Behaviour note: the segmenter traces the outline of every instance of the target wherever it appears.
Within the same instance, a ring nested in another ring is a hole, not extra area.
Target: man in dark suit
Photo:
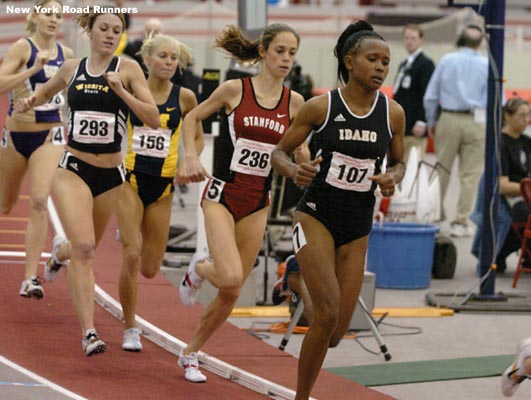
[[[424,54],[421,47],[423,39],[423,32],[419,25],[415,24],[409,24],[404,27],[403,33],[404,45],[409,54],[407,58],[400,64],[394,87],[394,99],[404,108],[406,119],[406,128],[404,141],[405,151],[405,158],[406,166],[410,150],[415,146],[421,159],[424,155],[426,150],[427,140],[427,130],[426,121],[423,104],[423,99],[425,91],[435,67],[433,61]]]

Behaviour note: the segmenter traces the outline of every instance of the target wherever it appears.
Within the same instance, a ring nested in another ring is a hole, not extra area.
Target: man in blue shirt
[[[442,57],[431,78],[424,97],[424,105],[429,135],[435,136],[435,149],[438,160],[442,166],[439,170],[439,178],[441,190],[441,205],[445,197],[455,156],[459,155],[459,176],[460,190],[456,215],[451,224],[451,235],[455,237],[471,236],[474,232],[468,223],[468,216],[472,210],[478,183],[483,167],[485,140],[485,110],[487,101],[488,59],[478,51],[482,41],[483,33],[480,27],[475,25],[467,25],[457,40],[458,50]],[[441,219],[445,219],[444,205],[442,206]],[[438,121],[435,119],[440,106],[440,116]]]

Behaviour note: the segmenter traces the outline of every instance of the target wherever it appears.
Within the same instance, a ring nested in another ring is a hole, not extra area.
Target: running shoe
[[[197,263],[202,261],[208,258],[207,254],[200,252],[196,252],[191,259],[187,272],[183,276],[179,289],[181,300],[185,306],[190,307],[194,305],[196,301],[203,280],[195,272],[195,267]]]
[[[517,390],[520,383],[531,376],[525,374],[525,370],[523,366],[525,359],[531,357],[531,337],[521,340],[517,347],[515,359],[513,363],[502,373],[501,380],[501,386],[502,394],[506,397],[512,397]]]
[[[62,267],[66,267],[69,261],[58,261],[57,256],[57,251],[60,245],[68,241],[65,237],[58,235],[54,237],[51,257],[47,261],[44,270],[44,277],[47,282],[53,281],[58,275]]]
[[[185,373],[185,379],[190,382],[197,383],[201,383],[206,382],[207,378],[199,369],[198,354],[194,352],[184,355],[184,349],[181,349],[178,361],[179,366],[184,369]]]
[[[142,346],[140,336],[140,331],[137,327],[133,327],[125,330],[124,331],[122,347],[123,350],[134,352],[138,352],[142,350]]]
[[[82,342],[82,347],[87,356],[92,356],[100,353],[104,353],[106,350],[106,344],[99,337],[96,331],[93,329],[89,330],[86,336]]]
[[[296,259],[295,255],[291,255],[285,259],[285,267],[283,276],[274,284],[272,292],[272,301],[274,305],[282,304],[281,303],[288,298],[287,297],[291,295],[298,296],[296,292],[292,290],[288,287],[288,278],[289,274],[294,273],[299,273],[300,269]]]
[[[19,294],[24,297],[31,298],[42,299],[44,296],[44,290],[41,284],[41,279],[35,276],[31,276],[31,277],[23,281],[20,289]]]

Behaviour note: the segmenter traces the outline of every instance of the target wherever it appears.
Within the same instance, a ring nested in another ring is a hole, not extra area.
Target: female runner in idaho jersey
[[[270,161],[271,151],[286,131],[290,122],[304,102],[302,96],[286,88],[282,83],[292,68],[299,45],[299,37],[291,27],[283,24],[273,24],[266,27],[258,40],[251,42],[234,26],[227,27],[216,40],[216,45],[242,61],[261,61],[261,71],[254,77],[228,81],[219,86],[211,96],[188,114],[183,124],[183,134],[186,156],[184,176],[194,182],[203,181],[207,173],[199,162],[195,144],[197,125],[220,108],[224,108],[225,112],[221,135],[222,145],[219,158],[214,161],[214,175],[207,184],[201,204],[204,215],[208,245],[213,261],[209,260],[206,254],[197,253],[193,256],[188,270],[180,286],[180,293],[183,304],[190,306],[195,302],[201,282],[206,279],[219,290],[217,296],[207,307],[193,336],[179,357],[179,365],[185,369],[185,378],[192,382],[203,382],[207,379],[198,368],[197,352],[228,317],[239,295],[241,288],[251,271],[260,249],[267,221],[271,170]]]
[[[307,316],[311,323],[303,343],[299,360],[296,400],[308,399],[328,348],[336,346],[347,331],[357,302],[363,278],[368,239],[372,226],[375,188],[378,184],[384,196],[392,196],[395,184],[401,181],[404,173],[403,156],[403,141],[405,122],[403,109],[378,90],[388,74],[390,58],[389,47],[367,22],[361,21],[348,26],[338,40],[335,51],[338,62],[338,75],[345,86],[310,100],[303,106],[294,122],[273,153],[272,165],[280,174],[293,178],[297,184],[308,187],[298,205],[293,221],[293,243],[297,261],[312,302],[313,316]],[[288,155],[313,132],[311,149],[317,149],[316,159],[300,165],[291,162]],[[389,161],[387,171],[382,171],[382,161],[387,156]]]
[[[60,92],[48,102],[27,113],[18,113],[12,108],[19,99],[30,95],[39,87],[52,78],[65,60],[73,57],[72,50],[56,42],[56,37],[63,20],[62,2],[53,0],[36,0],[33,12],[28,17],[27,30],[30,36],[20,39],[11,46],[0,67],[0,95],[9,91],[11,104],[0,144],[0,213],[7,214],[12,210],[18,199],[23,179],[27,171],[29,180],[30,212],[25,234],[25,277],[18,294],[23,296],[41,299],[44,295],[44,291],[37,275],[39,261],[48,231],[47,200],[51,189],[53,177],[63,150],[64,142],[61,109],[65,102]],[[52,11],[48,13],[36,12],[37,7],[43,7]]]
[[[99,337],[94,326],[94,301],[95,281],[93,267],[95,250],[116,207],[122,190],[125,174],[122,161],[121,142],[125,132],[129,110],[155,130],[159,125],[159,113],[142,72],[136,61],[117,58],[113,55],[124,29],[124,15],[112,13],[96,13],[91,9],[89,13],[79,14],[77,22],[87,33],[90,39],[90,57],[66,61],[54,77],[36,91],[33,96],[19,100],[15,107],[21,113],[44,103],[56,93],[68,86],[69,124],[68,143],[54,178],[53,191],[60,219],[68,239],[58,236],[54,238],[52,256],[46,267],[50,278],[55,277],[60,268],[70,260],[67,277],[72,301],[81,326],[83,350],[88,357],[106,351],[106,345]]]
[[[125,327],[122,348],[128,351],[140,351],[142,347],[138,329],[135,322],[135,310],[137,295],[137,278],[139,270],[145,278],[153,278],[159,270],[164,256],[168,238],[173,194],[178,162],[178,149],[183,117],[197,105],[195,94],[190,90],[174,84],[170,80],[175,73],[177,66],[181,68],[189,64],[192,58],[190,50],[175,39],[166,35],[158,35],[146,40],[140,51],[149,73],[148,86],[157,104],[160,115],[160,127],[155,130],[144,124],[134,113],[130,113],[128,149],[125,162],[126,172],[126,181],[117,211],[119,229],[123,250],[123,263],[119,283],[119,293],[125,321]],[[202,140],[201,125],[197,125],[199,130],[197,137]],[[202,143],[198,143],[198,153],[202,150]]]

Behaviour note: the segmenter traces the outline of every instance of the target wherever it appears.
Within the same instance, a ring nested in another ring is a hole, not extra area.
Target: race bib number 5
[[[371,190],[372,182],[367,178],[374,175],[375,167],[375,160],[369,159],[356,159],[334,151],[329,170],[325,181],[332,186],[345,190],[363,192]]]
[[[215,178],[212,178],[208,183],[205,190],[205,198],[215,202],[219,202],[222,194],[225,183],[225,182]]]
[[[271,153],[274,149],[276,145],[247,139],[239,138],[236,142],[233,156],[231,162],[230,169],[233,171],[255,176],[268,177],[271,167],[270,161]]]
[[[132,151],[141,155],[159,158],[165,158],[168,156],[170,143],[171,133],[169,129],[160,128],[155,130],[149,127],[143,126],[141,127],[135,126],[134,129],[132,145]]]
[[[115,124],[116,115],[112,113],[88,111],[77,111],[74,113],[73,124],[73,137],[76,142],[83,143],[105,144],[114,142]]]

